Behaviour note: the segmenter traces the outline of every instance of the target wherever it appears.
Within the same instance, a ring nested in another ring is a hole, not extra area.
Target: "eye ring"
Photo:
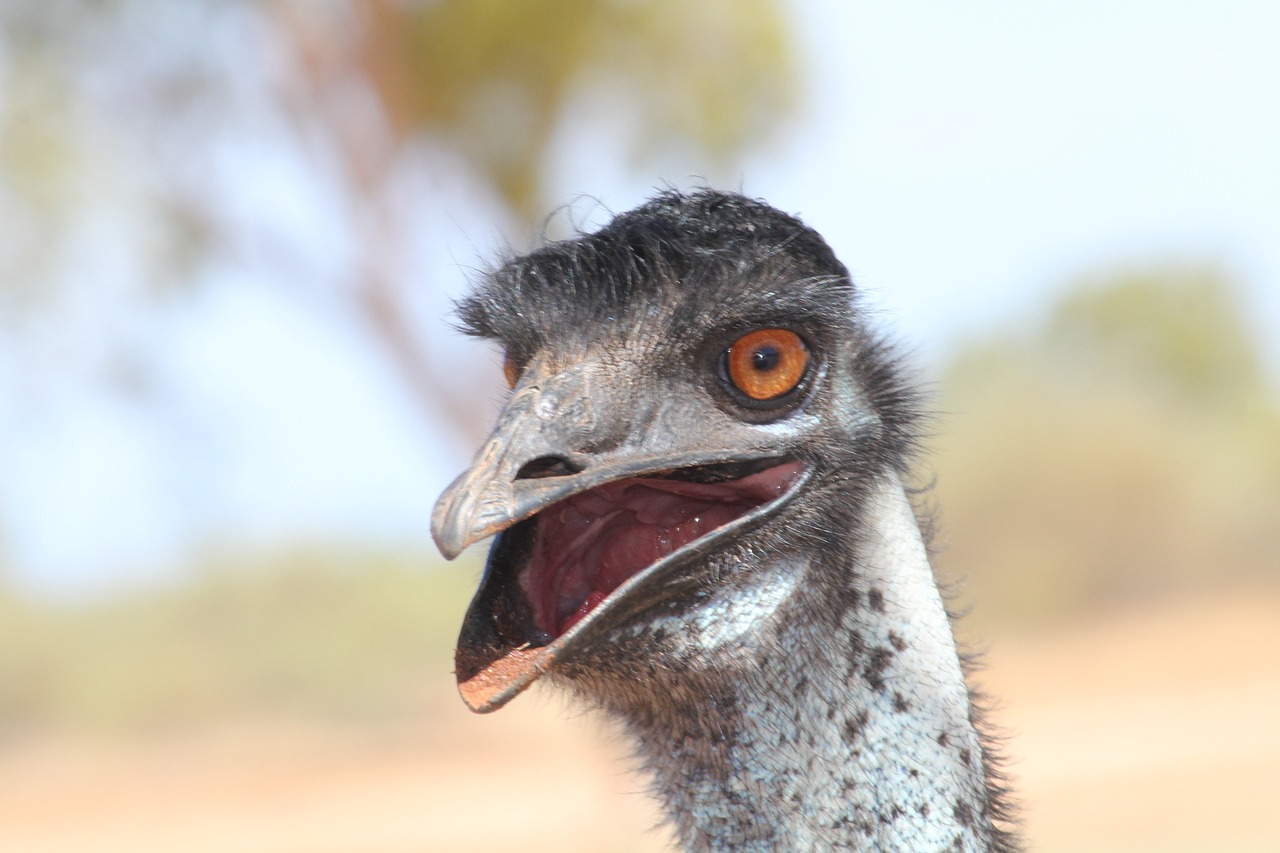
[[[727,350],[724,357],[725,372],[729,381],[736,390],[751,400],[760,403],[777,400],[797,388],[806,375],[811,360],[808,346],[798,334],[787,329],[767,328],[749,332],[739,337]]]
[[[510,354],[504,353],[503,363],[502,367],[504,376],[510,389],[514,389],[524,371],[515,361]]]

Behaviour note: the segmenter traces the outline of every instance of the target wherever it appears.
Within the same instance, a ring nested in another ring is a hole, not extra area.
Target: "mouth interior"
[[[535,528],[531,553],[519,576],[519,584],[532,610],[536,645],[548,644],[582,619],[624,582],[669,554],[782,495],[803,470],[803,463],[790,461],[732,479],[725,479],[723,466],[684,469],[665,477],[653,476],[617,480],[577,494],[548,507],[534,518]]]

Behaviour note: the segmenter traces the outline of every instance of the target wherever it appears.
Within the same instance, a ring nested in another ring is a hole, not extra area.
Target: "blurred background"
[[[943,513],[941,575],[963,580],[964,636],[990,650],[980,681],[991,695],[1036,850],[1275,850],[1280,833],[1280,205],[1280,9],[1264,2],[1045,5],[627,0],[328,0],[8,0],[0,10],[0,849],[7,851],[185,851],[662,850],[668,842],[615,733],[537,690],[493,717],[470,717],[453,692],[451,645],[484,556],[476,551],[446,566],[429,541],[430,506],[478,446],[502,398],[498,353],[450,329],[449,304],[495,256],[602,223],[664,186],[735,188],[798,214],[827,237],[930,386],[938,413],[922,473]]]

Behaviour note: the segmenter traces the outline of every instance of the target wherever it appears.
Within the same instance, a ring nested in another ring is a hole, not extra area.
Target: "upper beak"
[[[590,396],[589,374],[580,366],[538,381],[522,382],[500,416],[497,426],[469,469],[456,479],[441,496],[433,510],[432,534],[443,556],[452,560],[467,546],[501,531],[554,502],[584,487],[582,476],[547,476],[552,473],[568,474],[586,469],[589,459],[577,449],[596,435],[597,417]],[[531,470],[529,463],[542,462],[540,470]]]
[[[619,386],[593,380],[590,365],[579,365],[552,376],[538,374],[522,381],[500,416],[495,430],[477,455],[470,469],[457,478],[440,497],[433,511],[432,534],[443,556],[452,560],[467,546],[500,532],[571,495],[622,478],[662,472],[695,465],[750,460],[761,455],[756,450],[716,447],[714,438],[691,429],[683,441],[675,438],[676,430],[659,429],[666,439],[630,435],[636,403]]]

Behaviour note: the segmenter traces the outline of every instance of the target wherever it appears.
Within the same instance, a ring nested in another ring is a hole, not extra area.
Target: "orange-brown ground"
[[[130,744],[52,742],[10,747],[0,754],[0,850],[11,853],[179,851],[257,853],[404,853],[408,851],[535,850],[634,851],[665,849],[666,836],[650,829],[658,818],[638,778],[627,773],[623,745],[548,697],[534,694],[493,715],[475,718],[454,703],[415,732],[370,734],[278,723],[257,723]],[[982,680],[1000,705],[996,718],[1010,733],[1009,752],[1031,846],[1041,851],[1271,851],[1280,849],[1280,596],[1258,594],[1193,606],[1186,604],[1119,613],[1042,637],[997,639]]]

